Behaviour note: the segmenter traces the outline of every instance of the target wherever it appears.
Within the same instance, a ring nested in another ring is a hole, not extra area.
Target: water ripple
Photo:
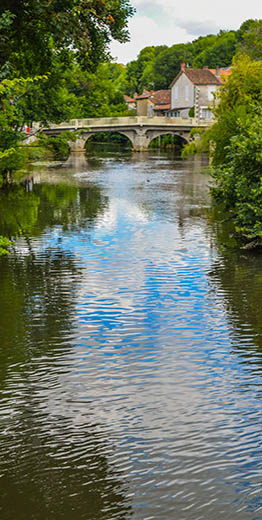
[[[63,201],[71,201],[60,222],[61,207],[52,214],[52,198],[47,199],[48,184],[36,186],[46,214],[46,228],[39,227],[30,240],[21,237],[9,259],[1,263],[2,316],[0,320],[1,348],[0,454],[1,516],[2,520],[63,520],[126,520],[132,517],[138,520],[197,520],[218,519],[257,520],[262,518],[261,395],[261,311],[258,302],[262,302],[261,259],[221,253],[215,246],[216,232],[206,215],[209,202],[206,177],[196,172],[193,162],[183,163],[152,155],[143,162],[143,158],[99,160],[98,168],[90,159],[90,168],[72,180],[70,171],[62,173],[75,188]]]

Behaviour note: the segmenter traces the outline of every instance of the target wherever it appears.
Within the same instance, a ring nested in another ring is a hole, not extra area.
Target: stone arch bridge
[[[41,130],[47,135],[57,135],[66,130],[76,132],[79,134],[75,142],[71,141],[70,145],[71,151],[84,151],[86,142],[91,136],[99,132],[116,132],[125,135],[131,141],[134,151],[146,151],[151,141],[155,138],[162,135],[171,134],[179,136],[183,142],[189,142],[191,128],[201,127],[205,128],[211,125],[214,121],[206,120],[200,120],[193,118],[185,118],[175,117],[171,118],[161,117],[131,116],[127,117],[93,118],[91,119],[75,119],[70,121],[44,128]]]

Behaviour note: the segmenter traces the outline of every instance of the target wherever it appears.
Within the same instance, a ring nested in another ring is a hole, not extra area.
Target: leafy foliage
[[[216,68],[216,66],[225,67],[230,65],[234,56],[236,51],[237,41],[236,31],[221,31],[217,37],[216,37],[211,45],[206,46],[202,52],[193,60],[194,67],[201,68],[206,65],[211,68]]]
[[[9,254],[8,248],[13,244],[6,238],[1,235],[0,236],[0,256],[1,256]]]
[[[236,230],[240,235],[248,239],[262,239],[262,111],[261,107],[254,107],[238,125],[238,134],[231,137],[229,144],[226,148],[227,159],[226,164],[217,166],[212,169],[212,174],[215,181],[215,186],[211,189],[216,200],[222,202],[226,209],[230,210],[232,214]]]
[[[231,137],[242,133],[242,125],[249,113],[253,111],[253,106],[261,104],[262,96],[262,62],[253,61],[247,56],[238,56],[234,62],[232,74],[222,88],[218,90],[217,99],[218,103],[214,106],[213,110],[216,122],[208,131],[208,138],[213,144],[213,152],[212,156],[214,164],[222,164],[230,161],[228,154],[225,153],[225,148],[229,145]]]
[[[249,55],[252,60],[262,60],[262,20],[251,20],[251,19],[244,22],[241,26],[238,32],[238,38],[239,42],[238,46],[238,50],[242,53]]]
[[[130,5],[128,0],[62,0],[30,0],[2,0],[0,10],[2,37],[4,43],[8,42],[0,55],[0,66],[8,62],[11,72],[16,75],[27,76],[31,74],[42,74],[51,70],[54,55],[58,56],[62,63],[67,63],[71,61],[73,48],[75,59],[90,69],[108,57],[108,44],[111,38],[124,42],[128,40],[128,34],[126,26],[128,17],[133,14],[133,9]]]
[[[24,136],[20,131],[24,124],[24,119],[23,112],[21,108],[21,100],[31,85],[43,78],[39,77],[35,77],[37,78],[17,79],[10,80],[4,79],[0,85],[0,102],[1,106],[0,115],[0,172],[5,173],[10,170],[19,169],[23,166],[25,159],[25,151],[18,146]]]
[[[47,136],[43,134],[39,134],[37,144],[41,147],[51,152],[52,155],[55,160],[60,160],[62,161],[67,159],[69,155],[70,151],[69,141],[76,140],[77,134],[72,132],[65,131],[56,136]]]
[[[104,115],[112,115],[112,104],[114,113],[124,112],[126,107],[120,85],[117,89],[111,76],[117,69],[117,77],[123,72],[122,66],[107,68],[108,75],[101,81],[102,70],[98,79],[92,72],[100,62],[108,58],[108,44],[111,38],[127,42],[128,34],[126,26],[128,18],[133,12],[128,0],[56,0],[33,0],[29,2],[25,0],[2,0],[0,8],[0,79],[4,78],[0,86],[0,171],[4,173],[21,167],[26,155],[19,145],[24,136],[21,132],[24,125],[34,121],[58,123],[77,116]],[[58,156],[65,157],[67,145],[63,136],[54,140],[53,145]],[[71,75],[74,71],[76,79]]]
[[[171,82],[179,71],[180,69],[181,62],[185,61],[186,62],[190,61],[191,55],[191,44],[177,44],[172,46],[172,47],[161,52],[156,58],[153,65],[154,80],[155,90],[168,88]]]
[[[182,158],[184,159],[188,157],[197,153],[201,154],[209,152],[209,149],[210,145],[208,132],[204,131],[206,130],[202,128],[193,128],[190,132],[190,142],[185,145],[182,151]]]
[[[103,117],[120,115],[124,115],[127,110],[123,95],[122,83],[125,79],[125,75],[124,66],[117,64],[110,64],[101,64],[98,68],[96,74],[83,70],[76,64],[72,69],[67,71],[65,76],[68,92],[72,99],[71,110],[73,106],[74,117]]]

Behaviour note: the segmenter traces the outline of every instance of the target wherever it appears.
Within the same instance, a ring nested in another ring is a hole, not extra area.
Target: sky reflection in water
[[[175,161],[167,156],[155,155],[95,157],[58,173],[59,184],[55,185],[56,173],[37,176],[34,193],[39,203],[30,239],[19,238],[15,250],[8,260],[0,261],[3,315],[0,324],[3,347],[1,355],[2,377],[0,409],[3,427],[0,434],[1,518],[5,520],[30,518],[39,519],[167,519],[192,520],[221,519],[254,520],[262,518],[261,483],[261,327],[262,301],[261,258],[220,249],[220,234],[209,213],[208,177],[199,172],[200,163]]]

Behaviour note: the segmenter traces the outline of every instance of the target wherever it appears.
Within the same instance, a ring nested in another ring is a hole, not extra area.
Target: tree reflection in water
[[[232,343],[237,352],[241,352],[242,359],[252,370],[261,371],[262,365],[262,260],[261,251],[245,251],[240,249],[239,245],[234,237],[232,225],[230,219],[216,211],[211,216],[211,221],[214,231],[216,239],[216,244],[219,249],[219,255],[209,274],[209,278],[211,290],[215,298],[223,298],[224,306],[232,331]]]
[[[0,261],[1,274],[0,283],[1,302],[0,323],[1,348],[0,353],[0,382],[1,416],[0,449],[0,516],[6,520],[20,519],[50,520],[83,519],[125,519],[129,517],[130,509],[120,474],[109,465],[108,456],[114,448],[103,432],[103,424],[93,424],[88,404],[83,407],[73,404],[73,389],[70,404],[59,377],[66,373],[70,380],[70,368],[65,365],[65,358],[72,356],[72,331],[74,327],[75,301],[75,290],[81,276],[81,268],[77,267],[74,254],[58,241],[46,247],[39,245],[39,238],[50,229],[61,228],[67,232],[73,229],[91,229],[97,216],[105,211],[106,201],[101,195],[99,188],[92,186],[85,190],[61,184],[57,186],[47,185],[35,185],[33,193],[26,193],[24,186],[14,186],[0,194],[1,215],[0,230],[11,237],[21,237],[19,251]]]

